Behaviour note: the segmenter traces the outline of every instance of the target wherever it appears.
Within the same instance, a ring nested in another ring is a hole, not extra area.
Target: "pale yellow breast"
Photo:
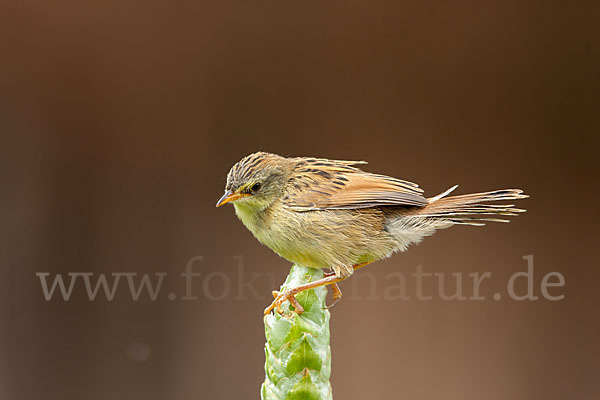
[[[329,261],[327,257],[325,243],[320,243],[315,238],[311,238],[311,231],[301,223],[302,216],[297,213],[285,210],[277,205],[260,211],[243,204],[234,204],[236,213],[238,217],[260,242],[270,248],[276,253],[290,262],[314,268],[329,268]]]
[[[330,268],[341,265],[350,266],[367,260],[372,261],[389,256],[395,248],[388,234],[378,227],[380,216],[371,211],[340,210],[296,212],[284,208],[279,204],[260,211],[247,207],[243,204],[235,204],[237,216],[259,241],[290,262],[314,268]]]

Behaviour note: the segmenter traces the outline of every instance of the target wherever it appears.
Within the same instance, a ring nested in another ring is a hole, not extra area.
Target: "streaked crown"
[[[286,172],[284,167],[286,164],[287,159],[275,154],[264,152],[256,152],[245,157],[235,164],[230,170],[227,176],[226,190],[230,190],[234,192],[251,192],[253,186],[258,185],[264,186],[265,182],[270,180],[273,175],[280,175]]]

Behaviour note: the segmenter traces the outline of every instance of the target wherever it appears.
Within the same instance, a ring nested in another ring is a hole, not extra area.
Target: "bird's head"
[[[227,176],[227,181],[224,194],[217,202],[216,207],[219,207],[227,203],[232,202],[237,205],[242,205],[258,211],[266,208],[282,195],[285,186],[291,175],[292,167],[289,159],[273,154],[262,152],[257,152],[247,156],[234,165],[229,172]]]

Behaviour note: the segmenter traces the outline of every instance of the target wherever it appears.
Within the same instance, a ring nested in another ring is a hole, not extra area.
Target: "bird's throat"
[[[267,209],[261,209],[252,204],[241,202],[234,202],[235,213],[242,222],[252,233],[256,234],[261,228],[264,225],[265,221],[264,215]]]

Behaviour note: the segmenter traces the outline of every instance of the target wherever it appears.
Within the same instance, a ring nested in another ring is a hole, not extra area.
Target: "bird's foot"
[[[271,305],[264,310],[264,315],[268,314],[274,309],[281,315],[285,314],[281,307],[285,301],[289,301],[294,308],[297,314],[301,314],[304,312],[304,308],[302,306],[295,297],[296,292],[292,290],[287,289],[282,292],[277,291],[273,291],[272,293],[275,299],[271,304]]]
[[[302,306],[295,297],[295,295],[306,290],[328,285],[334,285],[332,289],[334,293],[333,297],[334,301],[333,305],[338,302],[341,297],[341,291],[337,285],[337,283],[345,279],[347,277],[339,277],[336,273],[333,272],[329,273],[325,273],[324,277],[315,281],[303,284],[294,288],[284,290],[283,292],[273,291],[275,299],[270,306],[265,309],[264,314],[267,315],[274,309],[283,316],[284,312],[281,307],[285,301],[289,301],[294,308],[297,314],[301,314],[305,311]],[[359,268],[365,264],[359,264],[354,268]]]
[[[341,300],[342,296],[342,292],[338,284],[336,283],[331,284],[333,302],[325,307],[326,309],[330,309],[337,305],[340,300]],[[325,277],[335,275],[336,274],[332,272],[330,273],[325,273]]]

